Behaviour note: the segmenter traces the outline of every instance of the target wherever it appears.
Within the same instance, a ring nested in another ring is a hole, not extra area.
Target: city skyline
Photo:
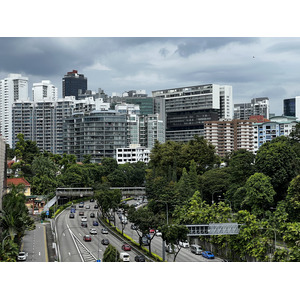
[[[292,98],[300,95],[298,52],[300,47],[300,38],[234,37],[111,37],[52,38],[48,37],[1,37],[0,42],[2,46],[0,50],[0,78],[5,78],[11,73],[18,73],[29,78],[29,97],[32,98],[31,91],[32,84],[44,80],[50,80],[58,89],[58,96],[62,98],[62,79],[65,74],[75,69],[86,77],[88,81],[88,89],[95,91],[101,88],[109,95],[135,89],[144,89],[150,97],[153,91],[157,90],[211,83],[226,85],[231,85],[233,89],[233,104],[247,102],[253,98],[260,97],[270,97],[270,112],[279,115],[283,114],[283,99]]]

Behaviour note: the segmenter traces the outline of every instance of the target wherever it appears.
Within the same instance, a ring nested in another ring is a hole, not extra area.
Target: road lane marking
[[[41,254],[41,252],[39,252],[39,257]]]

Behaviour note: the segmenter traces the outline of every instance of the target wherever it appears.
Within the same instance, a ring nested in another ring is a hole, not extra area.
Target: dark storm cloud
[[[93,61],[89,55],[84,55],[82,44],[76,48],[76,42],[74,46],[74,42],[77,40],[71,38],[67,39],[61,38],[29,38],[24,37],[20,38],[0,38],[0,70],[3,72],[13,73],[14,72],[25,73],[29,75],[37,75],[50,76],[60,74],[66,72],[66,66],[74,66],[82,67],[90,64]]]

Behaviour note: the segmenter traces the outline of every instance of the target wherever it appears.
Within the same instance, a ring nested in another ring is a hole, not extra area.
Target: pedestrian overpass
[[[190,232],[186,235],[188,236],[201,236],[220,235],[234,235],[239,234],[240,227],[239,229],[240,224],[234,223],[211,223],[209,224],[188,225],[186,225]]]

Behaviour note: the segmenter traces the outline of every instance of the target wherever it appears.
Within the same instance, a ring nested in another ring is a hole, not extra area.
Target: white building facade
[[[142,147],[138,144],[132,144],[128,146],[130,147],[124,148],[117,148],[116,151],[116,159],[118,164],[133,163],[139,162],[140,161],[146,163],[150,162],[150,149],[143,147]]]
[[[28,100],[28,78],[24,77],[20,74],[10,74],[7,78],[0,80],[0,133],[3,137],[6,143],[8,143],[12,148],[12,106],[15,101],[20,100]]]

